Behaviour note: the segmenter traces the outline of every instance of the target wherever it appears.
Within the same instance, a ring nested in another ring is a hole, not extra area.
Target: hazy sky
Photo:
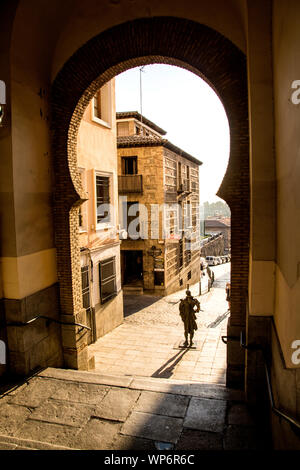
[[[220,200],[215,195],[221,183],[226,170],[229,154],[229,130],[227,118],[222,104],[213,90],[200,78],[187,70],[167,65],[154,64],[145,66],[142,73],[142,109],[143,115],[167,131],[165,138],[203,162],[200,168],[200,202]],[[116,77],[116,103],[117,111],[140,111],[140,76],[139,67],[127,71]]]

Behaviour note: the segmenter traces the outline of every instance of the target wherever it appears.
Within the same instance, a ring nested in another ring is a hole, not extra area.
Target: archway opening
[[[120,269],[117,273],[116,284],[123,286],[124,324],[89,348],[95,355],[96,371],[104,374],[152,376],[223,384],[225,380],[226,362],[226,348],[220,337],[225,334],[229,312],[225,294],[225,285],[230,279],[229,246],[225,248],[224,239],[228,232],[228,226],[221,232],[222,220],[220,211],[211,212],[217,217],[207,220],[207,235],[201,240],[201,226],[205,227],[205,219],[201,220],[199,197],[202,188],[202,197],[213,201],[227,167],[229,154],[229,127],[224,108],[212,89],[201,79],[185,69],[161,64],[157,64],[130,69],[116,77],[116,122],[111,123],[110,131],[93,114],[93,108],[101,119],[109,116],[106,107],[107,85],[98,91],[85,114],[79,130],[78,164],[85,173],[95,170],[118,174],[119,212],[117,219],[126,235],[120,242]],[[110,331],[116,324],[112,317],[118,318],[118,303],[115,296],[109,304],[99,303],[97,296],[100,281],[97,266],[100,260],[111,259],[113,240],[107,245],[108,232],[95,234],[92,230],[88,235],[91,240],[98,236],[97,250],[94,242],[89,264],[83,250],[89,246],[85,234],[80,233],[84,269],[89,271],[91,301],[87,305],[92,308],[95,319],[95,335],[98,339],[100,321],[103,326],[101,333]],[[180,357],[176,353],[179,345],[184,342],[184,329],[179,312],[179,298],[184,297],[187,287],[201,304],[201,311],[197,315],[198,331],[193,338],[193,349]],[[117,133],[117,150],[110,164],[98,159],[111,133],[113,141]],[[93,161],[94,167],[90,170],[86,155],[91,155],[95,132],[99,135]],[[96,202],[91,200],[83,204],[81,211],[93,219],[91,208]],[[104,325],[103,313],[111,309],[109,329]],[[224,209],[230,221],[230,209],[220,201],[216,207]],[[201,173],[207,162],[211,164],[213,171]],[[162,210],[161,219],[153,208],[157,206]],[[195,163],[196,157],[203,160],[203,167]],[[193,230],[194,241],[190,241],[188,230]],[[108,101],[114,110],[114,98]],[[88,187],[89,194],[93,194],[93,188]],[[114,79],[109,86],[114,89]],[[155,228],[161,233],[156,237]]]

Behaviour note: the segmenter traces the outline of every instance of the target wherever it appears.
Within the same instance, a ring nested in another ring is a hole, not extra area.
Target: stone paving
[[[159,449],[162,443],[169,445],[169,449],[178,450],[252,450],[265,448],[265,441],[248,409],[244,403],[242,392],[227,389],[219,385],[189,383],[172,379],[161,379],[118,376],[106,376],[96,373],[47,368],[22,385],[0,396],[0,450],[37,449],[49,449],[136,450],[153,451]]]
[[[125,322],[90,346],[90,353],[95,355],[95,371],[100,373],[130,376],[138,376],[179,379],[197,382],[225,384],[226,364],[226,345],[221,341],[221,336],[226,334],[228,314],[228,305],[225,299],[225,284],[229,277],[230,264],[214,267],[218,279],[209,293],[199,296],[199,284],[190,287],[192,294],[200,300],[202,310],[197,315],[197,321],[198,329],[193,337],[198,346],[193,349],[182,349],[178,347],[183,338],[183,326],[179,313],[179,300],[185,296],[185,290],[176,293],[163,298],[148,295],[138,296],[124,296]]]
[[[178,346],[183,336],[183,328],[178,312],[178,300],[184,295],[184,291],[165,298],[141,297],[127,300],[126,309],[127,314],[125,323],[90,347],[96,358],[96,370],[87,372],[48,368],[15,387],[7,388],[5,393],[0,394],[0,450],[19,450],[48,449],[137,450],[152,451],[161,449],[167,445],[170,450],[253,450],[266,448],[265,428],[260,421],[260,417],[247,408],[242,392],[224,387],[226,362],[226,347],[221,340],[221,335],[226,334],[227,306],[225,301],[224,284],[228,276],[228,270],[221,268],[214,288],[200,299],[203,312],[198,313],[198,329],[195,336],[197,348],[181,350]],[[198,286],[192,286],[192,294],[197,295]]]

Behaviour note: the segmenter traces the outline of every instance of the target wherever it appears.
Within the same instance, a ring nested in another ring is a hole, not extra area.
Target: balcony
[[[122,176],[118,176],[118,188],[119,194],[138,193],[143,193],[142,175],[120,175]]]
[[[177,190],[178,193],[190,192],[190,180],[188,179],[182,179],[178,181]]]

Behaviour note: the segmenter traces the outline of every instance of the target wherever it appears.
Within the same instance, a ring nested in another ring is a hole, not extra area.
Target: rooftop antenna
[[[146,72],[143,70],[145,66],[143,66],[139,68],[140,74],[140,108],[141,120],[141,124],[142,122],[143,117],[142,114],[142,72]]]

